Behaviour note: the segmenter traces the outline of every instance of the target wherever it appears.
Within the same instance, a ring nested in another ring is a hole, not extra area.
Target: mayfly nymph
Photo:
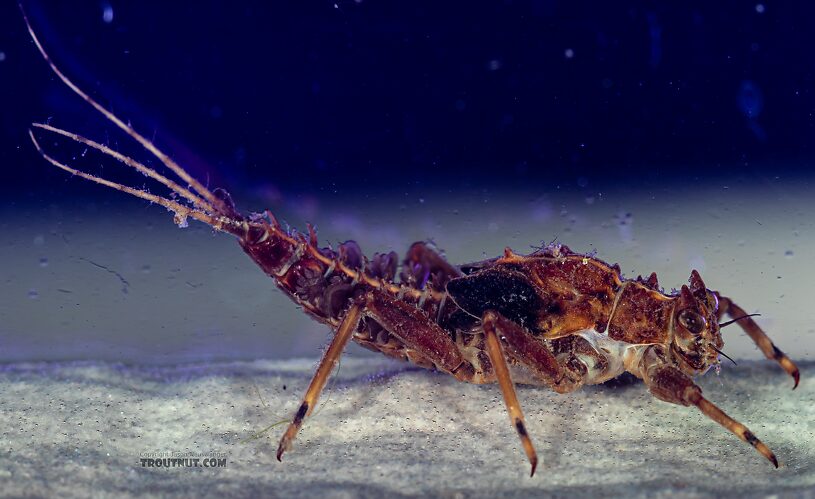
[[[670,403],[695,407],[754,448],[777,467],[774,453],[749,430],[706,399],[692,378],[720,364],[723,326],[736,321],[763,352],[799,382],[799,369],[731,298],[707,288],[698,272],[692,271],[688,284],[669,294],[660,290],[655,273],[646,278],[623,279],[619,267],[554,243],[523,256],[507,248],[500,257],[463,265],[450,264],[427,243],[414,243],[401,260],[395,252],[365,257],[356,242],[348,241],[334,248],[320,246],[311,225],[306,235],[283,228],[271,213],[243,215],[223,190],[210,191],[150,141],[97,102],[66,77],[50,59],[26,18],[25,22],[36,47],[60,81],[147,150],[180,180],[174,181],[151,168],[100,143],[47,124],[35,123],[29,135],[40,154],[50,163],[74,175],[161,205],[172,213],[177,224],[184,227],[190,217],[236,237],[241,247],[287,296],[334,333],[300,405],[280,441],[277,459],[289,450],[305,418],[312,412],[331,372],[349,341],[384,354],[476,384],[499,383],[512,425],[519,436],[534,475],[538,460],[514,387],[515,383],[545,386],[559,393],[571,392],[585,385],[602,383],[627,372],[642,380],[654,396]],[[103,153],[163,185],[175,196],[172,200],[77,170],[53,158],[40,145],[33,130],[60,135]],[[719,322],[725,314],[734,319],[727,323]]]

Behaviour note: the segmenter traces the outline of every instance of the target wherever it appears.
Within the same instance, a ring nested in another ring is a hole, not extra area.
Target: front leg
[[[661,346],[651,346],[644,352],[640,367],[644,381],[653,395],[666,402],[687,406],[694,405],[708,417],[721,425],[752,446],[778,468],[778,462],[772,451],[763,443],[744,425],[733,419],[712,403],[703,397],[701,388],[694,383],[691,378],[669,362]]]
[[[753,319],[748,316],[744,309],[733,302],[730,298],[723,296],[719,293],[715,292],[718,302],[718,309],[717,313],[719,320],[726,313],[745,331],[764,354],[767,359],[774,360],[789,374],[794,378],[794,385],[793,389],[798,386],[800,378],[799,369],[789,357],[776,347],[764,331],[758,325]]]

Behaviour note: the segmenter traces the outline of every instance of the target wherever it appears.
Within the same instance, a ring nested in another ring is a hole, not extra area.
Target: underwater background
[[[815,333],[810,321],[813,241],[813,147],[815,8],[808,2],[377,2],[364,0],[348,2],[24,2],[31,22],[53,59],[74,81],[148,137],[208,186],[225,188],[244,212],[269,209],[296,228],[314,222],[324,243],[356,239],[367,253],[405,250],[415,240],[432,240],[454,264],[492,257],[508,246],[521,253],[554,240],[621,266],[627,278],[656,271],[665,290],[680,287],[696,267],[710,288],[723,291],[751,312],[762,312],[760,323],[792,358],[812,358]],[[197,223],[180,231],[163,209],[66,175],[39,158],[27,135],[30,122],[45,122],[83,134],[154,166],[157,162],[55,79],[31,42],[17,7],[11,1],[1,6],[0,59],[2,198],[0,359],[101,359],[156,363],[226,359],[316,357],[329,332],[295,309],[229,238]],[[83,147],[40,134],[44,147],[56,157],[86,171],[162,194],[160,187]],[[748,338],[732,329],[724,351],[735,357],[761,358]]]

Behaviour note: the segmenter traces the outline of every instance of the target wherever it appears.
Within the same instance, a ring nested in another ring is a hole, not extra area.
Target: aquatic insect
[[[708,289],[695,269],[680,291],[667,294],[660,289],[656,277],[623,279],[619,267],[554,243],[522,256],[507,248],[500,257],[463,265],[451,265],[427,243],[413,243],[400,265],[396,252],[366,258],[355,241],[345,242],[335,249],[319,246],[315,231],[309,226],[307,235],[284,229],[271,213],[242,215],[224,190],[210,191],[152,143],[85,93],[55,66],[25,18],[35,46],[61,81],[111,122],[144,147],[180,179],[180,183],[97,142],[48,124],[34,123],[29,137],[45,160],[74,175],[160,205],[174,214],[176,224],[185,225],[188,217],[235,236],[243,249],[303,311],[330,328],[335,333],[277,450],[278,460],[289,450],[306,417],[312,412],[331,372],[350,340],[367,348],[475,384],[499,383],[510,419],[534,472],[538,461],[513,384],[522,383],[544,386],[563,394],[589,384],[600,384],[627,372],[642,380],[655,397],[673,404],[693,406],[749,444],[777,467],[777,457],[747,427],[730,417],[705,397],[692,378],[720,363],[723,327],[736,321],[766,355],[799,382],[799,371],[793,362],[778,349],[744,310],[719,292]],[[153,179],[175,193],[173,200],[83,172],[54,159],[40,145],[33,130],[64,136],[107,155]],[[733,321],[719,323],[726,313]]]

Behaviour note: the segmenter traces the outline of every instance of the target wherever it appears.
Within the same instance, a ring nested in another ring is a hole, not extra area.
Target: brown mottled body
[[[106,180],[65,165],[44,152],[31,130],[33,144],[48,162],[74,175],[150,201],[171,210],[180,226],[190,217],[235,236],[246,253],[303,310],[332,329],[335,334],[294,417],[280,441],[277,459],[290,447],[306,417],[311,413],[332,369],[349,340],[392,357],[452,375],[463,382],[500,384],[509,416],[534,472],[538,461],[513,385],[517,382],[546,386],[562,394],[588,384],[602,383],[627,371],[640,378],[657,398],[677,405],[692,405],[748,443],[777,466],[775,455],[747,429],[704,398],[692,378],[718,363],[722,341],[719,320],[725,313],[743,320],[744,311],[728,298],[706,288],[696,270],[678,293],[666,294],[659,289],[655,273],[647,279],[626,280],[618,268],[591,256],[573,253],[566,246],[552,245],[524,256],[507,249],[502,257],[460,266],[450,264],[427,243],[413,244],[400,264],[396,252],[366,258],[357,244],[349,240],[335,249],[318,246],[317,238],[310,226],[308,236],[283,230],[271,214],[243,216],[234,207],[228,195],[208,190],[153,144],[81,90],[53,64],[29,25],[30,37],[53,71],[70,89],[145,148],[181,180],[177,182],[104,145],[47,124],[33,124],[38,130],[63,136],[94,149],[138,171],[174,192],[174,200]],[[798,383],[798,371],[794,363],[776,347],[751,318],[739,323],[769,359],[777,361]]]

